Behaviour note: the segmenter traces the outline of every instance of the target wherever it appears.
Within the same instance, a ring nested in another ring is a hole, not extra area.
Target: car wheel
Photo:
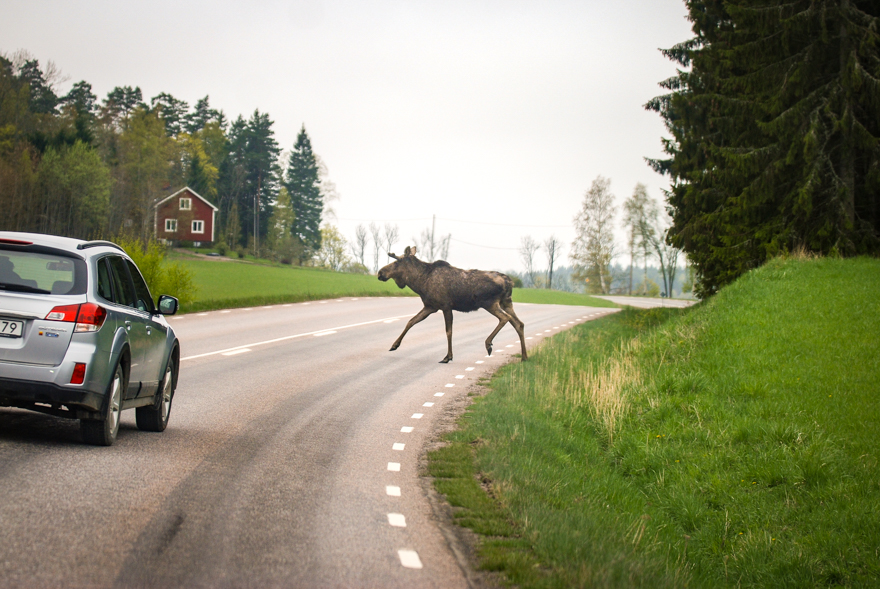
[[[81,419],[80,425],[83,441],[91,445],[112,446],[117,436],[119,427],[122,395],[125,387],[125,377],[122,365],[118,365],[107,391],[107,404],[102,419]]]
[[[161,383],[153,405],[136,408],[136,419],[138,428],[144,431],[163,432],[166,428],[170,414],[174,391],[174,371],[175,367],[173,358],[169,358],[164,377]]]

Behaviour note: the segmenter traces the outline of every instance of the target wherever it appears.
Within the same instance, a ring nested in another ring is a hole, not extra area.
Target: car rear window
[[[85,294],[87,287],[87,269],[84,260],[57,253],[42,251],[37,252],[20,249],[8,249],[0,248],[0,288],[7,291],[42,292],[49,294]]]

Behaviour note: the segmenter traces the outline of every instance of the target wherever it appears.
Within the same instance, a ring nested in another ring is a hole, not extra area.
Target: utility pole
[[[431,261],[435,261],[435,255],[434,251],[435,247],[435,234],[436,214],[432,214],[432,225],[430,243],[430,257]]]

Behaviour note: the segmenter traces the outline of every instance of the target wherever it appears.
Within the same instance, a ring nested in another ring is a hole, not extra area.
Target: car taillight
[[[86,363],[75,363],[74,369],[71,377],[70,384],[83,384],[85,375],[86,367]]]
[[[107,311],[102,307],[93,303],[85,303],[80,306],[76,321],[75,332],[89,332],[98,331],[101,327],[107,315]]]
[[[75,322],[78,313],[80,305],[72,305],[56,306],[49,312],[45,318],[45,320],[70,322]]]
[[[74,332],[94,332],[100,329],[107,316],[107,311],[102,307],[93,303],[84,303],[80,305],[66,305],[54,307],[46,316],[44,320],[70,322],[76,322]]]

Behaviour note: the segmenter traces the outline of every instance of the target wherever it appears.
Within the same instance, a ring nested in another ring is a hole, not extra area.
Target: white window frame
[[[192,203],[191,198],[185,197],[181,197],[179,200],[179,210],[192,210]]]
[[[177,219],[165,218],[165,232],[172,233],[177,231]]]
[[[192,220],[192,226],[191,232],[194,234],[204,234],[204,220]]]

